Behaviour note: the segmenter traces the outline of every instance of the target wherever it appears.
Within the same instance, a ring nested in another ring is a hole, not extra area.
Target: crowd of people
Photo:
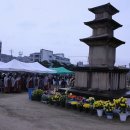
[[[25,91],[29,88],[41,89],[46,90],[50,90],[54,88],[54,87],[58,88],[62,87],[63,88],[69,86],[73,87],[74,85],[74,76],[70,75],[43,75],[31,74],[11,73],[1,73],[0,76],[0,91],[6,93],[19,93],[23,91]]]

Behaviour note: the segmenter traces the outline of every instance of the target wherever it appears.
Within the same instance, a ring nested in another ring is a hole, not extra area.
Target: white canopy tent
[[[33,70],[39,73],[43,73],[41,72],[48,73],[56,73],[56,71],[52,71],[52,70],[45,67],[37,62],[33,62],[35,63],[25,63],[27,66],[33,68]]]
[[[15,59],[13,59],[13,60],[7,63],[0,64],[0,70],[3,71],[13,71],[17,72],[15,71],[20,72],[24,72],[39,73],[56,73],[56,71],[54,71],[43,66],[37,62],[31,63],[27,63],[21,62]]]
[[[0,66],[6,63],[0,61]]]
[[[14,59],[14,60],[11,61],[7,63],[5,63],[0,66],[0,70],[5,71],[27,71],[27,66],[25,66],[23,62],[18,61]]]

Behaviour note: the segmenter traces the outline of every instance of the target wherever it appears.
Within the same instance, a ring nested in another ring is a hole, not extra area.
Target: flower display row
[[[95,98],[93,97],[85,98],[87,97],[78,96],[71,93],[66,94],[62,94],[58,92],[43,92],[40,90],[35,90],[33,93],[32,97],[33,97],[37,95],[38,99],[41,97],[41,101],[48,104],[52,104],[58,106],[62,106],[64,107],[76,109],[80,111],[93,112],[97,111],[97,114],[100,118],[102,115],[106,115],[108,119],[113,119],[113,117],[114,113],[118,113],[121,121],[126,121],[127,117],[127,110],[128,106],[127,103],[127,99],[123,97],[122,97],[118,99],[113,99],[113,101],[95,100]],[[32,100],[37,99],[37,98],[32,98]],[[123,120],[122,118],[123,115]]]

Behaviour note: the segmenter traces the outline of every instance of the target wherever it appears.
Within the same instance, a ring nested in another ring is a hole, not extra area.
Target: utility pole
[[[13,50],[12,49],[10,50],[9,51],[12,59],[13,55]]]

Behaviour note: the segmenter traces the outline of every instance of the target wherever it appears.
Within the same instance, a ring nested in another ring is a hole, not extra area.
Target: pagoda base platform
[[[91,96],[97,98],[95,99],[111,100],[115,98],[119,98],[123,96],[124,97],[129,97],[130,99],[130,90],[126,88],[126,74],[128,73],[129,69],[125,68],[113,67],[93,67],[87,66],[89,67],[77,67],[74,69],[75,73],[75,87],[68,90],[69,93],[72,93],[80,96],[91,97]],[[60,89],[59,91],[64,91],[64,89]]]
[[[88,90],[95,90],[102,91],[104,90],[109,91],[118,90],[122,90],[126,88],[126,74],[128,73],[129,69],[125,68],[113,67],[93,67],[87,66],[89,67],[77,67],[74,69],[75,73],[75,87],[78,88],[84,88]]]

